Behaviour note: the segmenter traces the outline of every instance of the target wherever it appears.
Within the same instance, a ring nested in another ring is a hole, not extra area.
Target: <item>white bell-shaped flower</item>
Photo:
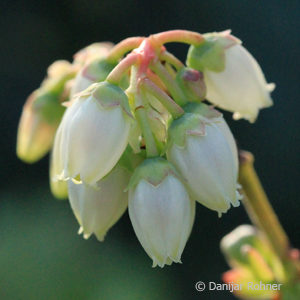
[[[123,214],[127,208],[128,202],[127,192],[124,191],[128,184],[130,176],[130,173],[124,168],[118,165],[106,176],[106,177],[97,182],[97,186],[95,188],[84,183],[80,184],[76,184],[71,180],[68,181],[69,198],[71,207],[80,226],[79,233],[83,233],[84,238],[87,238],[94,233],[99,241],[103,241],[107,232],[119,219]]]
[[[242,46],[240,41],[230,34],[229,30],[222,32],[204,34],[205,42],[198,46],[192,46],[189,52],[187,64],[197,69],[201,69],[204,74],[204,78],[207,89],[207,95],[206,97],[209,101],[223,109],[234,112],[234,119],[244,118],[252,122],[256,120],[259,110],[268,107],[272,105],[272,100],[270,94],[275,88],[275,84],[268,84],[259,65],[253,56]]]
[[[210,209],[217,211],[220,216],[230,208],[230,203],[234,206],[239,206],[240,195],[237,191],[238,163],[237,152],[235,143],[231,133],[224,119],[220,116],[208,118],[196,113],[186,113],[184,116],[174,122],[170,128],[169,145],[167,152],[168,159],[177,169],[186,180],[186,184],[192,198]]]
[[[177,176],[175,171],[168,161],[159,158],[145,160],[136,170],[130,182],[129,189],[129,213],[132,224],[138,239],[149,256],[153,261],[153,267],[158,266],[162,267],[166,264],[169,265],[173,262],[181,262],[181,256],[190,233],[194,222],[195,206],[195,201],[191,200],[183,184]]]
[[[59,147],[63,164],[63,172],[59,175],[63,179],[76,178],[81,180],[88,184],[93,185],[111,171],[123,153],[128,143],[128,139],[130,124],[130,111],[127,98],[124,92],[118,87],[107,82],[103,82],[92,86],[78,96],[67,110],[60,125],[61,135],[60,142],[55,142],[54,147]]]
[[[225,67],[224,71],[217,73],[209,70],[204,71],[205,81],[207,88],[207,99],[216,105],[226,110],[234,112],[234,119],[244,118],[253,123],[257,117],[259,110],[272,105],[272,100],[269,93],[276,87],[272,84],[267,84],[265,77],[259,65],[252,55],[241,45],[236,45],[225,50]]]

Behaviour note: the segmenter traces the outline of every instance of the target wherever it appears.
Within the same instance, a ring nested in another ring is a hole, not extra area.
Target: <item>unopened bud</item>
[[[17,145],[17,154],[19,158],[28,163],[34,163],[45,155],[49,150],[51,148],[56,130],[60,122],[65,109],[65,107],[61,105],[61,102],[68,99],[69,93],[66,93],[66,84],[75,76],[75,72],[71,64],[66,61],[57,61],[48,67],[47,75],[40,87],[29,96],[23,108],[18,130]]]
[[[203,100],[205,98],[206,94],[206,86],[204,82],[204,78],[203,73],[193,69],[189,68],[183,68],[177,75],[177,81],[184,92],[188,100],[192,102],[199,101]]]
[[[55,133],[65,108],[55,100],[51,94],[47,94],[38,95],[39,91],[34,91],[29,97],[24,105],[18,129],[17,144],[17,154],[19,158],[28,163],[33,163],[40,159],[48,152],[52,145]]]
[[[100,42],[98,43],[94,43],[78,51],[74,56],[74,64],[79,66],[81,67],[87,64],[96,59],[105,58],[113,46],[113,43],[109,42]]]

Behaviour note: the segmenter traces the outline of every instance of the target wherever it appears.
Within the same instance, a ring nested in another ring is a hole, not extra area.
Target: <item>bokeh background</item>
[[[195,292],[194,285],[198,280],[221,282],[221,273],[229,269],[219,251],[219,242],[222,236],[241,224],[249,222],[243,207],[235,208],[219,219],[216,214],[198,205],[195,226],[182,258],[183,264],[176,264],[169,267],[152,269],[150,260],[136,239],[127,214],[111,229],[104,243],[99,243],[93,237],[86,241],[76,234],[78,227],[67,202],[56,201],[51,195],[48,186],[48,157],[31,166],[22,163],[15,157],[15,148],[17,125],[23,103],[30,92],[38,87],[45,74],[47,66],[57,59],[72,59],[72,54],[79,49],[96,41],[110,41],[117,42],[129,36],[144,35],[170,29],[187,29],[201,32],[218,31],[231,28],[234,34],[243,40],[244,44],[260,63],[269,82],[275,82],[277,87],[273,94],[274,104],[272,108],[262,111],[256,123],[251,125],[245,121],[233,122],[229,113],[225,115],[241,147],[255,153],[257,170],[274,207],[294,246],[300,247],[299,224],[299,101],[298,97],[299,77],[299,1],[288,0],[258,1],[245,0],[175,1],[100,0],[94,1],[72,0],[66,1],[1,0],[0,5],[0,61],[0,103],[1,169],[0,176],[0,300],[31,299],[59,300],[162,299],[235,299],[229,292]],[[168,48],[184,60],[188,46],[171,44]]]

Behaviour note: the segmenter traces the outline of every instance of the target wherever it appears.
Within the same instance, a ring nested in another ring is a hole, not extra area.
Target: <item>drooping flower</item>
[[[207,87],[207,99],[214,104],[226,110],[234,112],[234,119],[244,118],[253,123],[257,117],[259,110],[272,105],[272,100],[269,93],[275,88],[274,84],[268,84],[259,65],[252,55],[241,45],[239,40],[230,35],[230,31],[227,31],[218,33],[205,34],[205,42],[199,46],[191,46],[188,56],[187,62],[189,66],[201,70],[204,74],[205,83]]]
[[[83,233],[85,239],[94,233],[99,241],[103,241],[107,232],[118,220],[123,214],[127,208],[128,201],[127,192],[124,191],[128,184],[130,176],[130,174],[126,169],[121,166],[117,165],[109,174],[99,181],[97,183],[95,188],[84,183],[80,184],[76,184],[71,180],[68,181],[69,198],[72,209],[80,226],[79,233]]]
[[[199,109],[193,109],[194,113],[187,113],[172,123],[169,132],[169,143],[167,153],[167,158],[177,169],[186,180],[189,191],[192,198],[207,207],[218,212],[219,215],[227,212],[231,204],[238,207],[240,196],[237,190],[238,163],[236,146],[231,133],[225,121],[219,112],[202,104],[194,104]]]
[[[195,206],[195,202],[189,198],[188,193],[172,165],[162,158],[146,159],[135,171],[129,185],[129,213],[132,224],[138,239],[149,256],[153,261],[153,267],[158,266],[162,267],[166,264],[169,265],[173,262],[181,262],[181,256],[186,243],[191,231],[194,220]]]
[[[18,128],[17,145],[17,154],[19,158],[28,163],[34,163],[43,157],[50,149],[53,143],[55,133],[65,109],[60,103],[65,100],[65,87],[67,83],[75,75],[71,64],[66,61],[57,61],[48,67],[47,76],[42,83],[40,87],[29,96],[24,106]]]
[[[72,178],[76,178],[89,184],[93,185],[111,171],[121,156],[127,146],[130,124],[130,117],[131,115],[126,94],[119,87],[107,82],[103,82],[94,85],[79,95],[76,99],[72,100],[72,104],[67,110],[60,125],[61,135],[61,141],[55,142],[54,147],[60,147],[57,151],[61,151],[63,167],[63,171],[60,177],[65,179]],[[56,135],[56,141],[60,137]]]

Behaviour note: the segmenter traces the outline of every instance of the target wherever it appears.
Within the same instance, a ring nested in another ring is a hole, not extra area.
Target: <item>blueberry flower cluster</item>
[[[231,206],[238,207],[241,196],[238,191],[238,161],[236,144],[231,132],[222,115],[214,106],[233,112],[235,118],[245,118],[252,122],[256,119],[259,109],[272,105],[270,92],[274,87],[267,83],[258,64],[251,55],[229,31],[204,34],[181,30],[174,30],[143,37],[128,38],[114,46],[108,43],[97,43],[87,47],[76,54],[72,63],[61,61],[55,62],[48,70],[48,74],[41,87],[30,96],[24,107],[18,131],[17,154],[23,160],[31,163],[37,161],[51,149],[50,170],[50,189],[57,198],[69,198],[70,204],[80,227],[79,231],[86,238],[93,234],[102,242],[108,231],[128,208],[131,221],[137,237],[155,266],[169,265],[173,262],[179,262],[194,223],[196,201],[220,215],[228,211]],[[171,42],[183,42],[191,45],[187,56],[186,65],[167,50],[165,44]]]

